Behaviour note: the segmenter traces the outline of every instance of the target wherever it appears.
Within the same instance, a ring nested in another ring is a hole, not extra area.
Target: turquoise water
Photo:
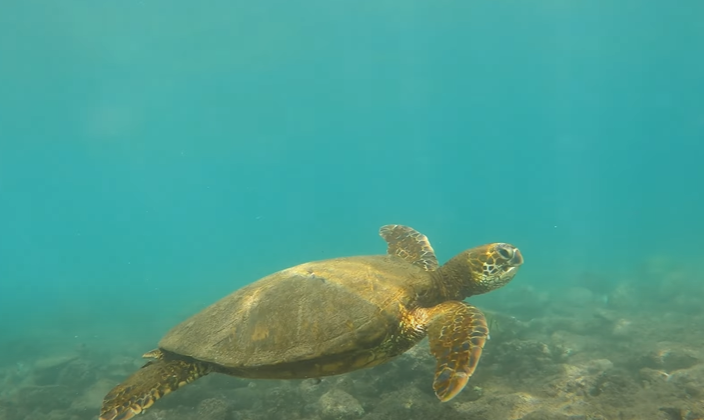
[[[155,0],[110,2],[3,2],[0,6],[0,335],[5,340],[41,340],[65,347],[75,340],[103,347],[119,346],[132,339],[154,344],[168,327],[221,296],[268,273],[305,261],[345,255],[384,253],[385,246],[376,231],[387,223],[408,224],[428,235],[442,262],[468,247],[495,241],[511,242],[521,249],[527,262],[515,281],[497,294],[525,287],[556,289],[589,271],[617,283],[620,276],[659,258],[672,259],[678,268],[696,270],[701,261],[704,205],[704,73],[702,1],[629,1],[273,2],[181,2]]]

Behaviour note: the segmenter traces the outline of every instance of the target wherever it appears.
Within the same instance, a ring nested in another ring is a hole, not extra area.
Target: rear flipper
[[[475,307],[464,302],[456,301],[448,301],[431,308],[422,309],[427,317],[426,331],[428,335],[431,352],[437,360],[437,365],[433,387],[436,394],[441,401],[448,401],[457,395],[464,387],[475,370],[488,335],[488,329],[485,318],[481,311]]]
[[[114,388],[105,396],[101,409],[100,420],[127,420],[142,412],[153,405],[155,401],[167,394],[209,373],[209,367],[202,363],[174,359],[172,360],[161,358],[156,360],[149,362],[119,385]],[[144,356],[158,357],[163,356],[159,350],[148,353]]]

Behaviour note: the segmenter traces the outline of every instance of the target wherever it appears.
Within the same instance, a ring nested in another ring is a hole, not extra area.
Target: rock
[[[72,402],[75,397],[75,392],[68,387],[56,385],[50,386],[32,386],[23,388],[18,391],[16,397],[17,405],[21,407],[27,407],[42,413],[47,413],[52,410],[57,409],[66,409],[70,407]]]
[[[602,377],[606,371],[614,366],[609,360],[603,359],[587,362],[589,363],[578,365],[563,364],[561,373],[554,376],[547,384],[548,393],[553,396],[569,396],[574,395],[582,397],[597,395],[601,392],[599,388],[602,382]]]
[[[297,414],[305,410],[306,405],[301,396],[301,392],[298,386],[292,381],[277,381],[266,385],[276,385],[265,389],[263,398],[259,395],[258,402],[253,408],[264,410],[271,417],[276,418],[284,416],[291,418],[295,412]]]
[[[194,419],[205,420],[197,416],[193,409],[182,407],[178,409],[169,409],[167,410],[155,408],[150,408],[146,413],[135,418],[141,420],[189,420]],[[94,420],[93,416],[90,420]]]
[[[421,391],[415,387],[408,386],[393,392],[384,393],[380,401],[373,407],[371,415],[365,416],[364,420],[368,420],[368,418],[384,420],[391,419],[416,420],[425,420],[433,418],[440,418],[444,420],[453,420],[462,418],[455,409],[453,404],[441,404],[435,396]],[[460,398],[459,394],[456,398]]]
[[[594,292],[584,287],[572,287],[562,292],[560,306],[574,309],[576,307],[587,307],[592,308],[596,299]]]
[[[523,392],[508,394],[501,394],[488,392],[486,396],[478,402],[473,402],[459,403],[455,405],[455,409],[460,416],[457,418],[468,419],[520,419],[529,413],[533,412],[542,402],[539,398]]]
[[[669,382],[670,375],[666,372],[661,370],[657,370],[649,368],[643,368],[639,370],[639,377],[644,383],[649,385],[656,384],[663,384]]]
[[[684,369],[675,371],[670,374],[669,380],[674,386],[683,391],[690,397],[698,397],[704,395],[704,365],[698,365],[688,369]]]
[[[231,409],[228,403],[221,399],[213,398],[208,398],[199,403],[196,411],[199,419],[218,420],[226,420],[229,418]]]
[[[625,318],[620,318],[615,322],[613,327],[611,331],[611,334],[616,337],[623,338],[627,338],[633,335],[634,331],[633,326],[633,322]]]
[[[0,400],[0,420],[13,420],[18,418],[18,417],[13,406],[8,402]]]
[[[339,389],[334,388],[327,392],[320,397],[318,404],[320,411],[320,415],[322,419],[337,420],[346,420],[359,418],[364,415],[365,411],[357,399],[348,393]]]
[[[82,359],[75,359],[63,366],[62,366],[56,379],[56,384],[65,385],[77,390],[80,390],[95,382],[97,374],[97,370],[95,365],[89,361]]]
[[[620,283],[608,296],[607,305],[610,309],[619,310],[631,310],[635,308],[638,308],[641,303],[640,298],[641,295],[635,287],[630,283]]]
[[[39,386],[46,386],[58,384],[59,375],[61,371],[66,365],[79,358],[77,355],[60,355],[62,356],[49,357],[41,359],[35,362],[33,366],[33,373],[34,383]]]
[[[490,337],[491,343],[498,343],[519,338],[525,338],[525,334],[529,332],[528,323],[522,321],[512,316],[499,312],[484,310],[485,317],[486,317],[490,332]]]
[[[542,290],[536,290],[533,286],[525,285],[524,286],[508,288],[501,291],[505,298],[496,304],[499,305],[502,312],[512,314],[524,320],[529,320],[543,316],[551,306],[550,303],[554,301],[549,292]]]
[[[565,350],[561,348],[555,349],[546,343],[534,340],[512,340],[500,344],[494,347],[484,362],[493,364],[496,373],[507,376],[518,381],[529,381],[532,377],[545,375],[546,371],[552,371],[556,372],[558,368],[555,362],[563,356]]]
[[[68,354],[64,355],[60,355],[47,357],[40,359],[35,362],[33,366],[34,370],[43,370],[56,368],[69,363],[70,362],[77,359],[79,355],[73,354]]]
[[[689,368],[700,363],[700,355],[693,350],[683,347],[677,343],[659,342],[655,349],[647,353],[641,357],[642,366],[671,372],[675,370]]]
[[[686,407],[660,407],[658,420],[701,420],[704,416],[704,412],[701,410],[692,410]]]
[[[550,409],[543,408],[538,410],[531,412],[520,418],[520,420],[592,420],[592,417],[588,418],[585,416],[575,416],[569,415],[562,413],[557,413]]]
[[[551,348],[551,352],[556,362],[565,362],[576,354],[580,354],[589,349],[590,344],[592,344],[593,340],[583,335],[571,333],[572,332],[560,330],[555,332],[550,336]]]
[[[252,408],[257,401],[261,399],[261,391],[255,387],[246,386],[244,387],[222,391],[221,394],[230,404],[232,410],[247,410]]]
[[[71,402],[71,410],[77,412],[97,412],[100,408],[104,396],[113,388],[114,384],[112,381],[105,379],[101,379],[88,388]]]

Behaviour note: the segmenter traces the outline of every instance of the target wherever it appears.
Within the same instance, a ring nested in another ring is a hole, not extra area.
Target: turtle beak
[[[511,280],[515,275],[520,267],[523,263],[523,257],[520,251],[515,247],[513,250],[513,256],[506,263],[505,270],[503,276],[504,281],[507,282]]]
[[[516,268],[522,265],[524,261],[523,257],[519,249],[515,248],[513,257],[508,262],[512,267]]]

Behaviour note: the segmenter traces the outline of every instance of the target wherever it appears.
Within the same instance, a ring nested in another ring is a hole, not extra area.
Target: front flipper
[[[433,249],[427,237],[419,232],[407,226],[399,225],[385,225],[380,228],[379,233],[382,238],[387,242],[387,253],[398,257],[427,271],[435,271],[438,267],[438,262]]]
[[[101,409],[100,420],[127,420],[142,412],[153,405],[155,401],[167,394],[209,373],[209,367],[201,363],[175,359],[160,358],[160,359],[149,362],[119,385],[114,388],[105,396]],[[156,354],[161,354],[158,350]]]
[[[488,329],[485,317],[480,310],[473,306],[461,301],[448,301],[431,308],[419,309],[427,319],[426,330],[428,335],[431,352],[437,360],[437,364],[433,387],[436,394],[441,401],[446,402],[456,396],[464,387],[475,370],[488,335]]]

